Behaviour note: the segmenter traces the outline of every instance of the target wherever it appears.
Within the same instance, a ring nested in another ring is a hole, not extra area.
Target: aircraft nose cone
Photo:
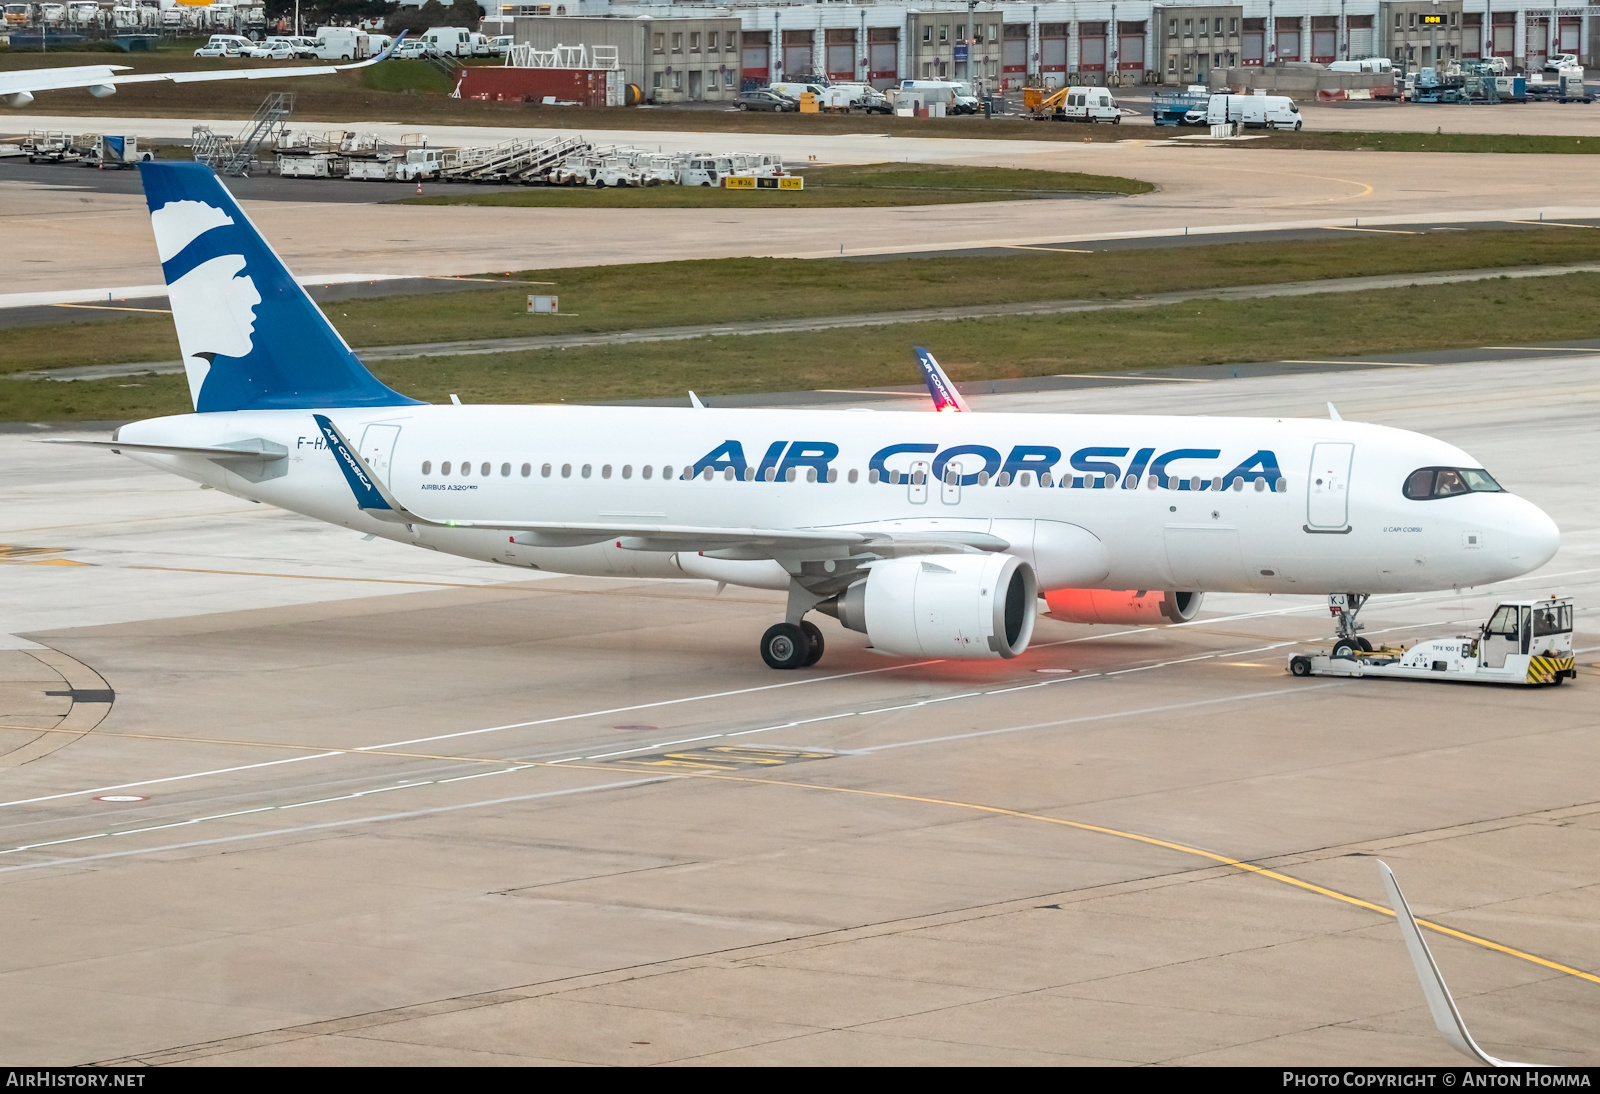
[[[1524,574],[1550,561],[1560,546],[1560,531],[1554,521],[1538,507],[1520,498],[1514,498],[1515,506],[1510,514],[1507,530],[1510,561]]]

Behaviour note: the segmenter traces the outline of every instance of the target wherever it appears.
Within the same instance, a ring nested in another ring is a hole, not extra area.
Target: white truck
[[[1302,129],[1302,120],[1297,104],[1285,96],[1212,94],[1208,104],[1207,123],[1213,127],[1237,124],[1245,128],[1268,128],[1298,130]]]
[[[325,60],[364,60],[371,56],[369,36],[357,28],[325,26],[318,28],[314,53],[317,58]]]
[[[1391,58],[1382,58],[1374,57],[1354,60],[1341,60],[1330,62],[1327,67],[1330,71],[1346,73],[1384,73],[1393,71],[1393,64]]]
[[[1522,685],[1558,685],[1577,676],[1573,646],[1574,604],[1571,598],[1552,596],[1547,599],[1504,601],[1476,632],[1402,646],[1376,646],[1352,633],[1340,639],[1330,652],[1292,655],[1289,660],[1289,671],[1296,676],[1384,677],[1419,680]]]
[[[430,52],[437,55],[448,55],[458,57],[474,55],[473,34],[464,28],[452,27],[429,28],[421,37]]]
[[[445,149],[414,148],[407,151],[404,160],[393,161],[394,171],[393,178],[398,181],[413,181],[438,177],[441,173],[444,165]]]

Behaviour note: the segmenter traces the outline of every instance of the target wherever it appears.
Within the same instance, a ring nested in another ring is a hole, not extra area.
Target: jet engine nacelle
[[[1012,658],[1022,653],[1030,643],[1036,619],[1038,590],[1033,570],[1027,563],[1006,553],[976,555],[956,554],[906,557],[874,563],[866,578],[817,608],[838,618],[845,627],[866,633],[877,651],[898,655],[972,659]]]
[[[95,84],[88,87],[89,94],[96,98],[103,98],[111,96],[115,94],[117,89],[114,84],[104,83],[106,84]]]
[[[1068,622],[1094,624],[1160,625],[1190,621],[1198,614],[1204,593],[1185,591],[1142,590],[1119,591],[1090,589],[1062,589],[1049,591],[1045,595],[1051,616]]]
[[[30,104],[34,101],[34,96],[25,90],[7,95],[3,97],[7,106],[14,108],[24,107]]]

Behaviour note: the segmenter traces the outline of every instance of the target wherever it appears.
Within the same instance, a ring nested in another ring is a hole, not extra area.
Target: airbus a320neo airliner
[[[196,413],[133,422],[99,445],[220,490],[403,543],[516,567],[580,575],[702,579],[787,592],[787,616],[763,634],[760,653],[774,669],[797,669],[821,657],[824,637],[807,613],[828,613],[884,654],[944,658],[1012,658],[1028,648],[1041,594],[1052,616],[1078,622],[1169,623],[1193,619],[1204,591],[1343,594],[1342,640],[1358,644],[1353,617],[1368,594],[1468,587],[1525,574],[1554,555],[1560,532],[1538,507],[1504,490],[1466,451],[1416,433],[1342,420],[968,413],[924,350],[923,364],[943,413],[425,404],[390,390],[363,366],[206,166],[147,162],[140,168]]]

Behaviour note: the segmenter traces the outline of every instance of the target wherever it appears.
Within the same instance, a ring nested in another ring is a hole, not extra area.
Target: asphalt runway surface
[[[1155,630],[1042,622],[1031,651],[1011,663],[923,663],[881,657],[826,618],[827,654],[815,669],[777,675],[755,653],[782,599],[703,583],[550,579],[399,547],[225,497],[106,454],[0,435],[0,633],[0,750],[0,897],[8,912],[0,985],[6,1063],[1047,1063],[1462,1064],[1433,1029],[1371,861],[1391,863],[1417,913],[1471,938],[1430,935],[1435,954],[1479,1042],[1503,1058],[1594,1064],[1600,1039],[1600,802],[1595,791],[1600,511],[1583,470],[1596,462],[1600,383],[1587,356],[1229,379],[1129,388],[973,395],[977,409],[1323,416],[1331,399],[1345,417],[1418,429],[1460,444],[1563,526],[1563,548],[1542,572],[1495,588],[1375,598],[1361,618],[1374,640],[1429,638],[1475,626],[1502,597],[1571,593],[1579,599],[1579,680],[1556,690],[1288,677],[1286,656],[1329,632],[1322,595],[1209,597],[1196,624]]]
[[[1600,176],[1588,169],[1585,156],[1291,151],[1140,140],[1088,144],[1058,141],[904,138],[873,134],[803,135],[636,132],[590,133],[597,142],[673,148],[714,147],[780,153],[787,163],[931,162],[1076,171],[1140,178],[1156,185],[1154,193],[1083,201],[1011,201],[894,208],[740,209],[513,208],[386,205],[409,189],[339,181],[338,201],[323,200],[327,185],[305,189],[305,200],[244,200],[244,207],[296,273],[310,279],[357,281],[392,276],[463,275],[572,266],[738,256],[812,257],[970,251],[1098,242],[1349,229],[1386,230],[1388,225],[1456,225],[1475,222],[1600,220]],[[22,164],[0,168],[10,260],[0,275],[0,298],[12,306],[159,295],[161,282],[142,197],[90,189],[77,168],[33,170]],[[549,131],[453,128],[429,132],[435,143],[482,144]],[[188,131],[193,119],[118,119],[113,126],[151,136]],[[107,119],[54,118],[51,127],[105,132]],[[394,137],[413,127],[372,125]],[[46,121],[14,116],[18,128]],[[350,201],[351,189],[370,200]]]

